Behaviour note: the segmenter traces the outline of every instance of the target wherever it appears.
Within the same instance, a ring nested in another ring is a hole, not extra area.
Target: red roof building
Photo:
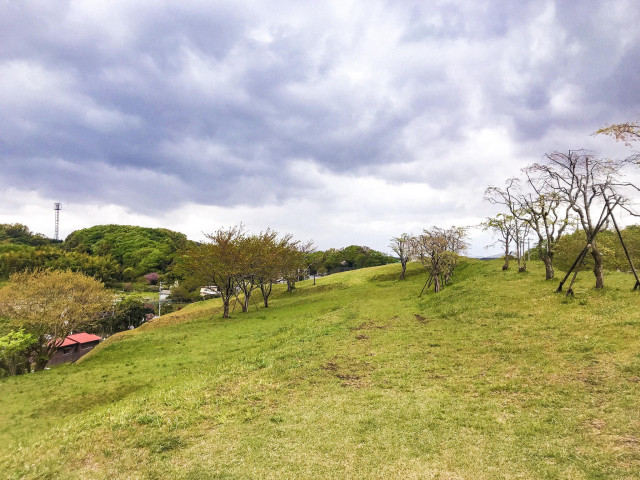
[[[91,350],[102,341],[102,338],[96,335],[85,333],[84,332],[67,336],[47,364],[47,368],[53,366],[63,363],[74,362],[76,361]]]

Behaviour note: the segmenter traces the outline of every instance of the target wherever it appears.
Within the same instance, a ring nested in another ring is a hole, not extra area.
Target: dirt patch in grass
[[[382,329],[386,329],[391,327],[391,325],[383,325],[377,324],[369,320],[364,322],[357,326],[352,328],[352,330],[367,330]]]
[[[640,451],[640,438],[632,435],[626,435],[619,437],[617,443],[622,446],[634,451]]]
[[[415,314],[414,316],[416,320],[420,323],[425,324],[429,322],[430,320],[425,317],[424,316],[419,314]]]
[[[344,358],[339,359],[335,358],[320,366],[322,369],[330,373],[335,377],[342,381],[341,386],[345,387],[362,388],[371,386],[371,382],[369,378],[373,368],[369,362],[359,361],[355,361]]]
[[[592,419],[586,422],[586,426],[591,429],[594,433],[600,433],[604,430],[606,426],[606,422],[604,420],[600,419]]]

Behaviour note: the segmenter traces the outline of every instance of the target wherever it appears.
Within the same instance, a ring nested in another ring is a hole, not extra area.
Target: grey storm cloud
[[[638,112],[640,43],[637,31],[640,8],[635,2],[533,2],[441,2],[437,8],[425,2],[381,2],[306,4],[295,2],[181,2],[179,6],[160,2],[4,2],[0,23],[0,150],[3,171],[1,184],[80,202],[100,200],[141,211],[188,202],[225,206],[257,202],[278,202],[322,187],[291,165],[308,161],[334,173],[379,175],[397,181],[415,180],[414,172],[388,174],[393,168],[414,162],[438,174],[424,177],[430,186],[443,189],[471,171],[464,157],[447,158],[471,133],[487,125],[501,126],[514,141],[533,142],[543,150],[552,148],[545,139],[551,129],[565,128],[587,134],[594,125],[635,118]]]

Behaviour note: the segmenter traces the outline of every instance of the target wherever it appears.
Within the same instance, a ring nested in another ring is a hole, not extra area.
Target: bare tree
[[[444,284],[446,285],[450,280],[453,274],[455,267],[457,267],[459,256],[466,251],[469,245],[467,240],[468,238],[468,232],[466,227],[457,227],[453,226],[446,230],[442,230],[446,240],[446,248],[448,252],[454,253],[447,265],[448,265],[444,273]]]
[[[406,270],[406,266],[409,260],[411,252],[412,246],[412,242],[413,236],[406,233],[404,233],[398,237],[395,237],[391,239],[390,247],[396,255],[398,255],[401,265],[402,270],[400,275],[400,279],[404,279]]]
[[[505,258],[504,271],[508,268],[509,245],[511,241],[515,242],[517,262],[519,272],[526,271],[526,263],[524,259],[525,245],[531,229],[542,232],[541,215],[547,214],[546,203],[541,204],[539,194],[535,200],[531,194],[527,195],[522,193],[520,187],[520,179],[512,178],[506,182],[506,187],[502,188],[491,186],[485,192],[485,199],[491,203],[500,205],[506,208],[508,212],[500,216],[488,219],[485,223],[485,229],[491,229],[501,234],[502,238],[499,242],[505,244]]]
[[[571,223],[570,218],[571,205],[563,201],[561,196],[552,186],[544,175],[540,175],[534,167],[528,167],[523,170],[526,178],[526,183],[529,191],[518,196],[517,198],[524,220],[538,237],[538,250],[540,258],[545,263],[545,274],[547,281],[554,278],[553,258],[555,246]]]
[[[628,146],[630,146],[632,142],[640,140],[640,124],[637,122],[628,122],[615,124],[601,128],[594,133],[594,135],[609,135],[617,141],[622,141]]]
[[[581,256],[591,253],[594,261],[594,275],[596,279],[596,288],[602,288],[604,284],[602,253],[597,244],[597,236],[600,231],[607,227],[610,208],[622,207],[630,211],[626,204],[626,200],[617,192],[627,186],[637,188],[633,184],[621,181],[622,175],[621,170],[630,160],[609,160],[599,159],[583,150],[564,153],[556,152],[546,155],[546,163],[532,165],[531,171],[540,174],[543,181],[548,183],[568,206],[575,215],[586,236],[586,246]],[[574,265],[579,268],[581,262],[579,257]],[[566,277],[558,288],[561,290]],[[609,201],[609,209],[605,204]]]
[[[415,237],[413,244],[413,253],[418,257],[429,273],[427,280],[424,285],[420,295],[433,284],[434,290],[437,294],[450,279],[457,264],[459,255],[466,247],[466,229],[462,228],[452,227],[449,229],[444,229],[437,227],[423,230],[423,234]]]
[[[488,218],[481,224],[484,230],[491,230],[495,233],[499,234],[500,236],[496,243],[503,245],[505,253],[504,254],[505,263],[503,265],[502,270],[507,270],[509,267],[510,247],[515,235],[514,228],[514,217],[511,215],[500,213],[493,217]]]

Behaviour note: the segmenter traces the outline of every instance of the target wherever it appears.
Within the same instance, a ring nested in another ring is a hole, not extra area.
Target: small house
[[[205,286],[200,288],[200,296],[206,299],[208,298],[215,297],[220,297],[221,295],[219,290],[217,286]]]
[[[47,364],[47,368],[53,366],[63,363],[74,362],[90,351],[103,340],[102,338],[96,335],[85,333],[78,333],[67,336],[62,344],[58,347],[56,352],[52,357]]]

